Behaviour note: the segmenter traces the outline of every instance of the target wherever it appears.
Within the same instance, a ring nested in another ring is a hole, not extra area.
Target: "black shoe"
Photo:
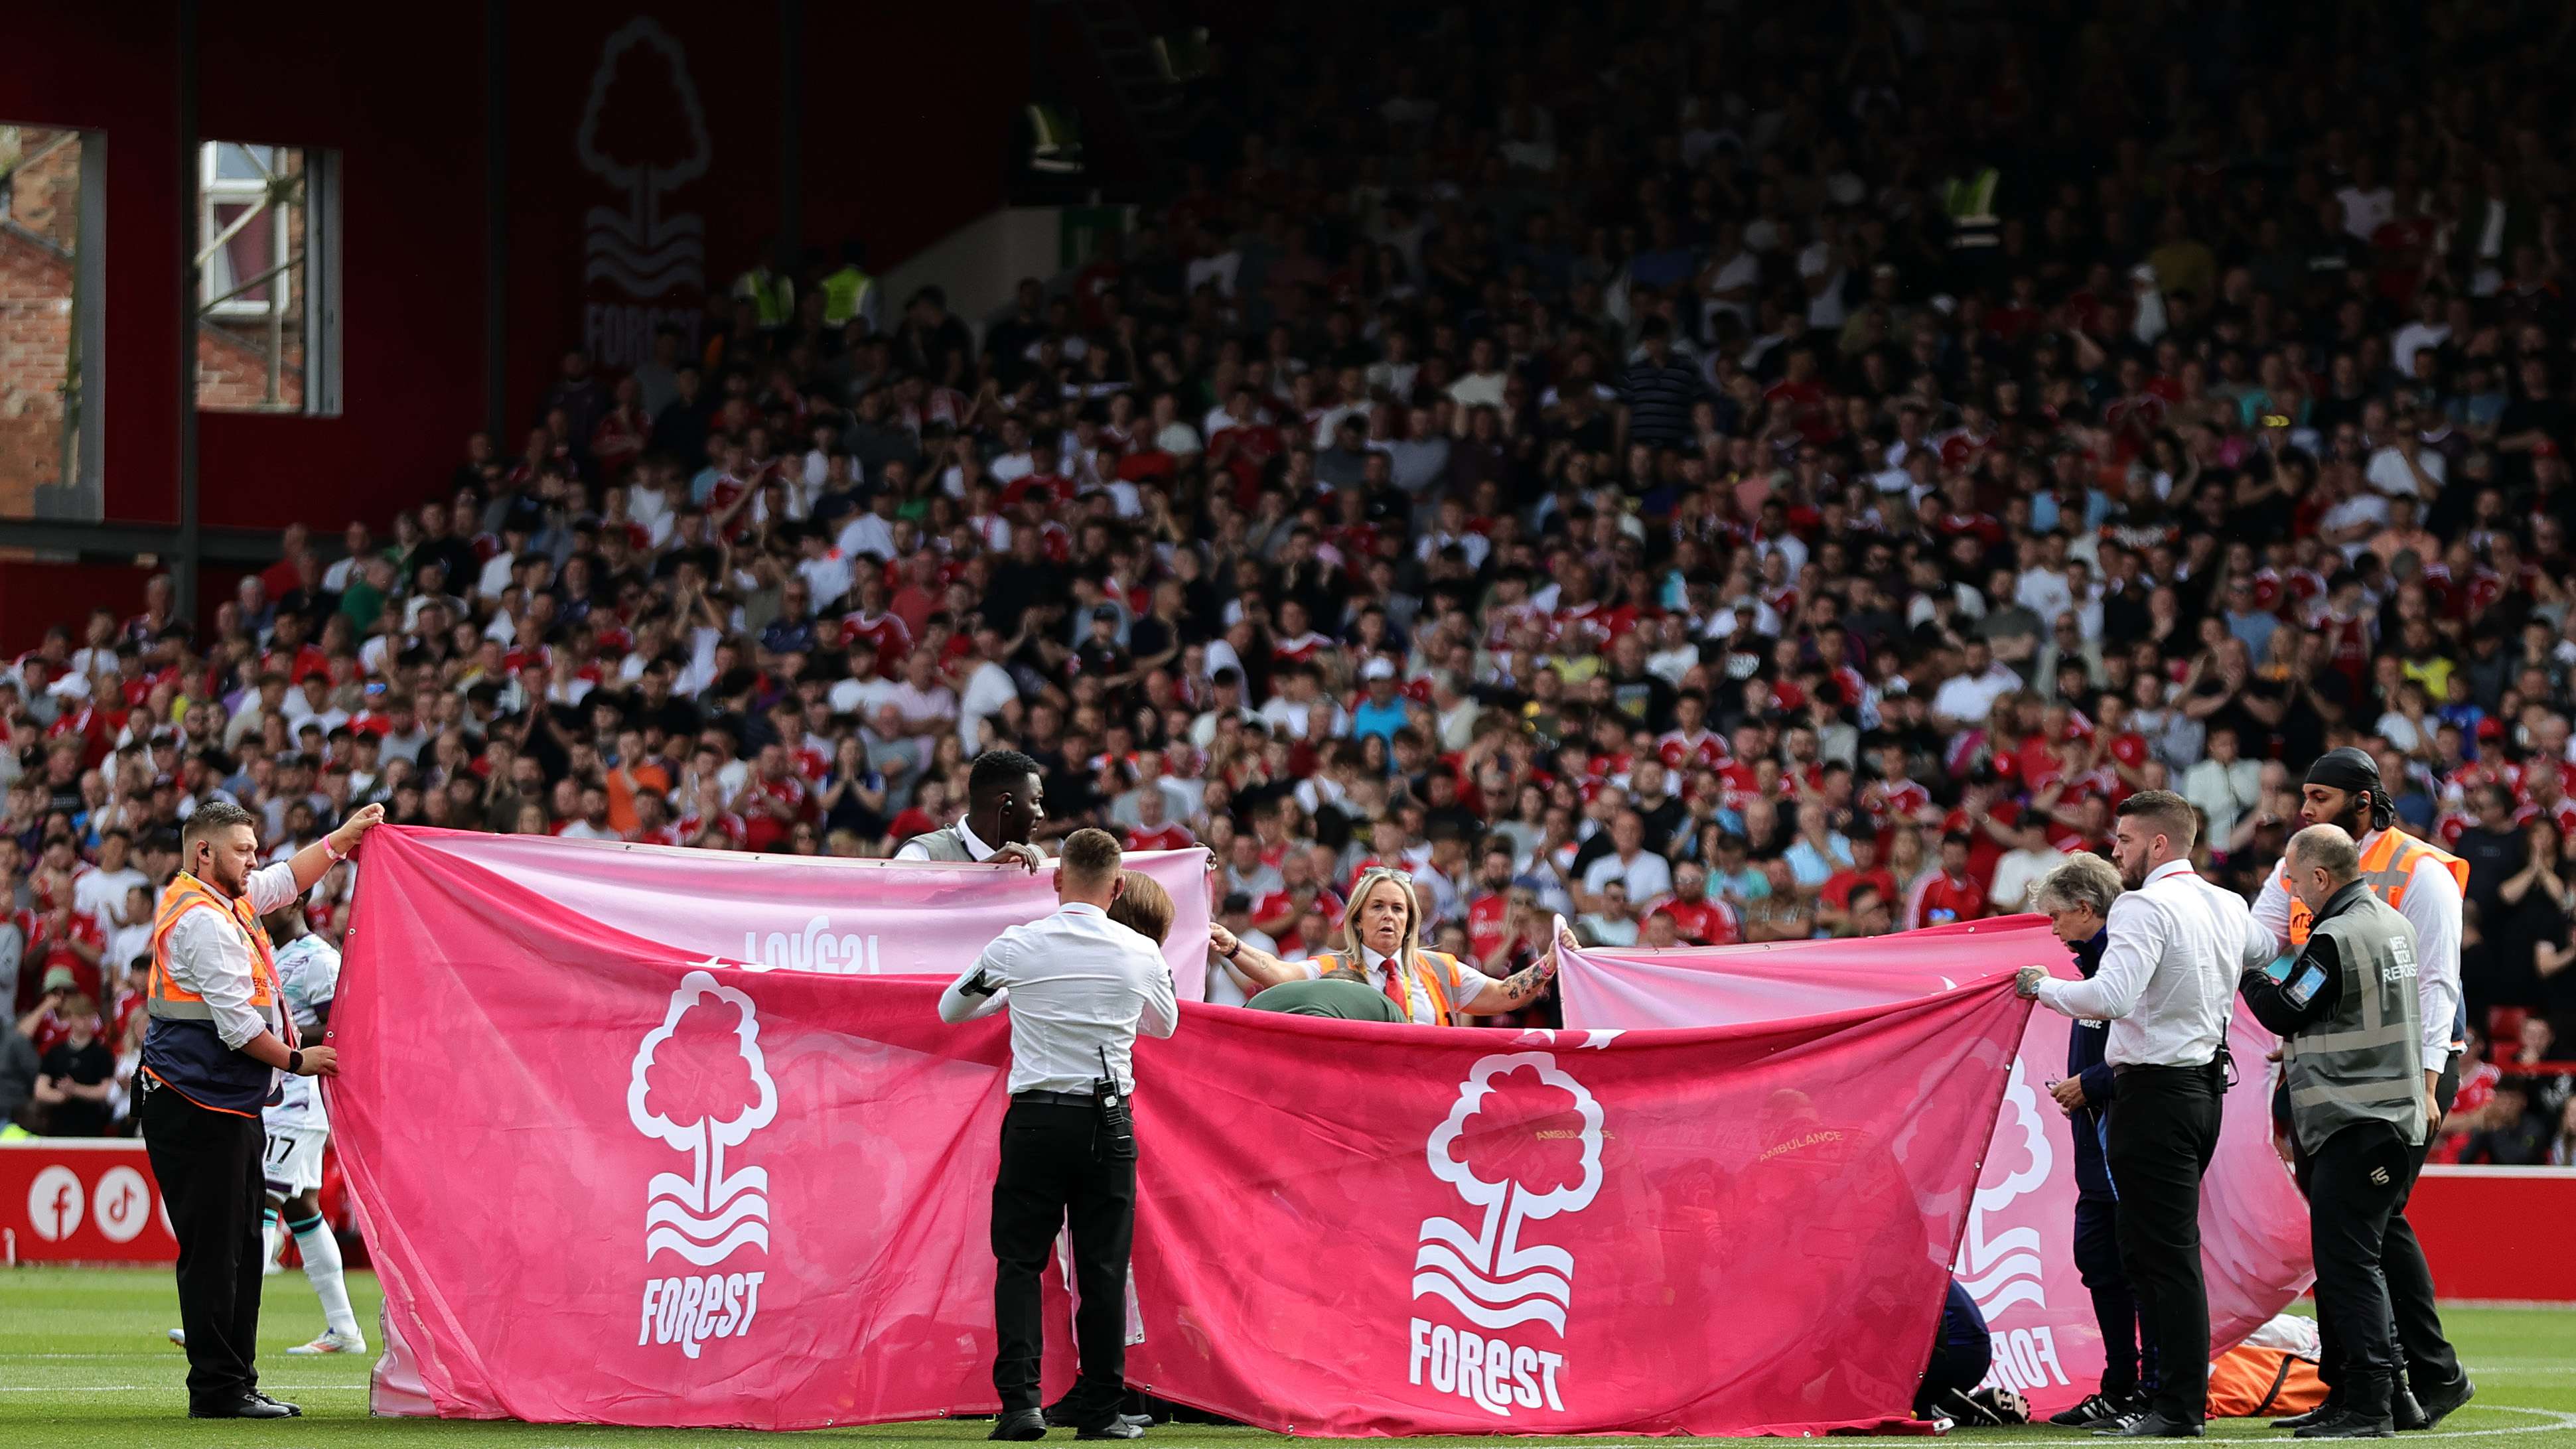
[[[2412,1392],[2402,1385],[2394,1389],[2391,1399],[2390,1417],[2396,1430],[2403,1431],[2421,1430],[2429,1427],[2430,1419]]]
[[[2315,1408],[2295,1415],[2271,1420],[2269,1427],[2273,1429],[2299,1430],[2340,1416],[2343,1411],[2342,1405],[2333,1399],[2329,1399]]]
[[[2419,1427],[2400,1423],[2400,1429],[2415,1427],[2431,1430],[2449,1415],[2468,1403],[2475,1396],[2475,1386],[2464,1372],[2453,1388],[2415,1397],[2424,1421]]]
[[[2124,1415],[2121,1407],[2106,1396],[2097,1393],[2088,1396],[2076,1405],[2049,1418],[2048,1422],[2056,1426],[2074,1428],[2093,1428],[2108,1424]]]
[[[1076,1436],[1078,1440],[1133,1440],[1145,1437],[1145,1428],[1136,1421],[1136,1416],[1119,1414],[1105,1424],[1079,1428]]]
[[[187,1414],[192,1418],[253,1419],[280,1419],[300,1416],[300,1407],[272,1400],[254,1392],[244,1391],[234,1395],[202,1401],[192,1401]]]
[[[988,1438],[992,1440],[1033,1441],[1045,1438],[1047,1426],[1039,1410],[1029,1409],[1002,1414]]]
[[[2173,1420],[2156,1411],[2149,1411],[2126,1417],[2110,1426],[2093,1430],[2096,1437],[2141,1437],[2182,1438],[2203,1437],[2204,1429],[2202,1423]]]
[[[2311,1424],[2296,1431],[2295,1438],[2378,1438],[2395,1437],[2397,1431],[2392,1418],[2385,1414],[2375,1415],[2345,1408],[2333,1417]]]
[[[264,1391],[254,1389],[250,1391],[252,1395],[272,1405],[286,1409],[291,1416],[301,1417],[301,1406],[278,1399]]]

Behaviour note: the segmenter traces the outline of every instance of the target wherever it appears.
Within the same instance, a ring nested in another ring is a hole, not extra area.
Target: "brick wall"
[[[71,330],[72,263],[34,240],[0,226],[0,516],[26,517],[32,513],[36,488],[58,482],[63,414],[62,388],[66,377]]]
[[[10,177],[9,218],[65,251],[76,250],[79,209],[81,143],[72,141],[47,154],[38,154],[67,133],[36,127],[18,127],[19,156],[38,155],[33,163],[20,165]]]
[[[72,318],[73,264],[65,254],[77,248],[82,144],[75,140],[38,155],[64,133],[33,127],[18,127],[19,156],[37,156],[10,176],[6,224],[0,224],[0,517],[31,514],[36,488],[57,483],[61,469],[62,389],[67,375]]]
[[[198,399],[200,408],[253,410],[266,407],[267,361],[264,351],[212,327],[201,327],[198,338]],[[292,408],[300,399],[300,377],[292,365],[281,378],[281,395],[284,406]],[[290,347],[296,334],[290,332]]]

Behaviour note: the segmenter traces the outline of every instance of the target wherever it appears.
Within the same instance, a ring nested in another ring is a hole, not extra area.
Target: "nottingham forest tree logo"
[[[607,37],[592,75],[574,140],[578,163],[618,194],[619,205],[593,206],[585,214],[584,287],[591,294],[584,313],[584,344],[604,366],[627,368],[649,357],[653,334],[661,326],[678,326],[694,348],[704,290],[705,225],[701,214],[666,208],[669,194],[707,175],[714,150],[683,46],[654,20],[638,16]]]
[[[768,1253],[770,1243],[767,1171],[755,1165],[726,1171],[725,1154],[774,1119],[778,1095],[759,1048],[757,1012],[749,996],[702,971],[690,971],[673,994],[662,1022],[644,1037],[631,1064],[626,1108],[635,1129],[691,1156],[690,1174],[654,1173],[647,1185],[645,1259],[667,1254],[699,1269],[711,1268],[746,1248]],[[647,1281],[641,1341],[676,1342],[694,1359],[701,1340],[747,1332],[764,1274],[734,1272]]]
[[[1545,1050],[1486,1055],[1474,1064],[1445,1119],[1430,1135],[1426,1148],[1430,1169],[1474,1210],[1466,1224],[1436,1215],[1421,1224],[1412,1297],[1443,1299],[1470,1328],[1416,1318],[1412,1323],[1411,1382],[1467,1397],[1490,1413],[1509,1418],[1514,1407],[1562,1409],[1560,1374],[1576,1260],[1560,1245],[1521,1242],[1525,1225],[1589,1207],[1600,1189],[1603,1112],[1598,1100]],[[1561,1349],[1544,1350],[1480,1333],[1534,1324],[1553,1329]]]

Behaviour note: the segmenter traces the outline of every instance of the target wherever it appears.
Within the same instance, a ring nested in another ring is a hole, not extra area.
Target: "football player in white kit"
[[[340,1247],[321,1214],[318,1197],[329,1124],[320,1092],[311,1077],[285,1076],[281,1101],[264,1109],[266,1210],[263,1234],[265,1272],[275,1273],[282,1243],[281,1222],[298,1244],[304,1271],[324,1307],[325,1331],[311,1342],[286,1350],[293,1355],[363,1353],[367,1346],[349,1302]],[[306,929],[300,901],[262,919],[271,939],[284,1004],[302,1041],[318,1041],[327,1022],[342,959],[335,948]],[[180,1329],[167,1336],[185,1345]]]
[[[281,1102],[265,1108],[266,1149],[263,1167],[267,1197],[264,1244],[271,1273],[279,1255],[282,1227],[295,1238],[306,1274],[324,1308],[326,1328],[318,1338],[287,1351],[299,1355],[365,1352],[366,1344],[349,1303],[340,1246],[321,1214],[318,1197],[329,1125],[319,1087],[311,1077],[286,1077]],[[301,1039],[318,1040],[327,1022],[341,963],[338,950],[306,928],[300,901],[266,918],[284,1001]]]

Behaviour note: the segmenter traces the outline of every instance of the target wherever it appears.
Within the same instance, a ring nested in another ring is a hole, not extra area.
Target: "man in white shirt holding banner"
[[[1079,1294],[1076,1323],[1081,1375],[1064,1407],[1082,1439],[1136,1439],[1143,1430],[1123,1415],[1126,1282],[1133,1236],[1137,1153],[1128,1102],[1135,1085],[1130,1057],[1137,1034],[1168,1038],[1179,1023],[1175,989],[1159,947],[1106,913],[1122,892],[1122,851],[1108,832],[1088,827],[1067,837],[1055,870],[1060,910],[1042,920],[1004,931],[939,999],[941,1019],[955,1024],[1007,1009],[1011,1018],[1010,1096],[993,1199],[991,1242],[997,1260],[995,1385],[1002,1405],[994,1440],[1035,1440],[1046,1434],[1039,1403],[1042,1330],[1040,1283],[1060,1226],[1070,1223]]]
[[[2119,807],[2113,855],[2126,890],[2111,906],[2102,965],[2090,980],[2059,980],[2037,965],[2020,969],[2019,992],[2069,1017],[2109,1021],[2104,1058],[2114,1071],[2115,1095],[2107,1126],[2106,1160],[2122,1201],[2118,1230],[2122,1260],[2158,1354],[2159,1386],[2149,1407],[2095,1433],[2121,1437],[2202,1437],[2210,1332],[2198,1219],[2201,1181],[2217,1145],[2228,1070],[2227,1033],[2241,972],[2269,963],[2276,951],[2243,899],[2198,877],[2189,863],[2198,821],[2190,804],[2167,790],[2135,793]]]

